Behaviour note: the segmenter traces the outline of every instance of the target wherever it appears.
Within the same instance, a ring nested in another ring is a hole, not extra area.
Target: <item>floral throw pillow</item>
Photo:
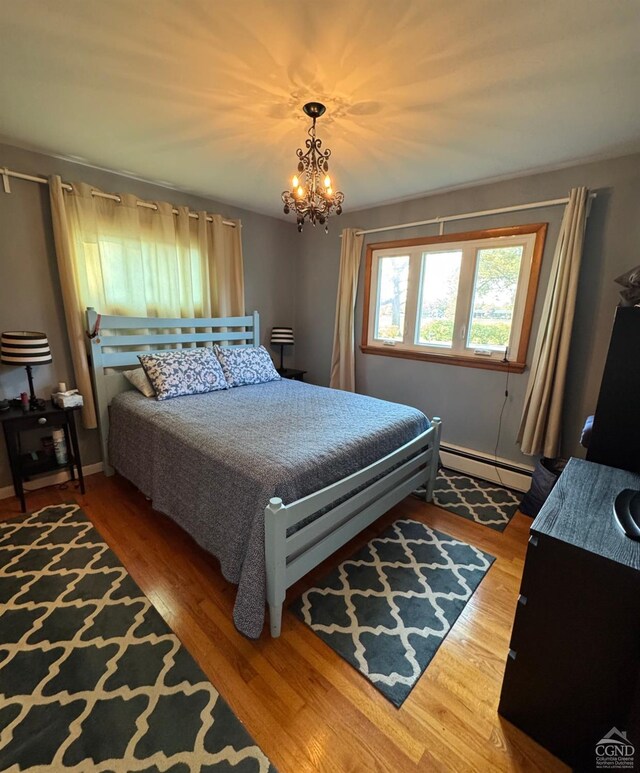
[[[138,355],[138,358],[154,390],[158,400],[164,400],[180,396],[205,393],[228,388],[224,374],[213,348],[201,348],[174,350],[151,354]]]
[[[229,387],[258,384],[280,379],[279,375],[273,364],[270,356],[264,346],[241,348],[224,347],[216,346],[215,350]]]

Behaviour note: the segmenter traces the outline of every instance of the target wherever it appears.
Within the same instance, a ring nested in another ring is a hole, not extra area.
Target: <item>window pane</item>
[[[378,295],[377,299],[374,337],[378,339],[399,341],[403,340],[404,323],[409,270],[409,256],[381,257],[378,262]]]
[[[523,246],[513,246],[478,250],[474,286],[474,292],[467,345],[474,348],[503,349],[508,346],[509,342],[521,261],[523,252]]]
[[[462,253],[461,249],[455,251],[423,253],[422,281],[417,343],[434,346],[452,347],[455,315]]]

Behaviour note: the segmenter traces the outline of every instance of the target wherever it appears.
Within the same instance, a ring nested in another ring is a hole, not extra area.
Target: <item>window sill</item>
[[[477,357],[469,357],[457,355],[436,354],[392,347],[384,347],[365,345],[361,345],[360,349],[363,354],[370,354],[394,357],[406,359],[411,359],[450,365],[500,371],[514,373],[523,373],[526,367],[526,363],[510,362],[504,362],[500,360]]]

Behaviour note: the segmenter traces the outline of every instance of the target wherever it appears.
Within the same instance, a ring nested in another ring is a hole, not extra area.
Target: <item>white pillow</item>
[[[143,368],[141,367],[135,369],[122,372],[122,375],[139,391],[146,397],[155,397],[155,392],[152,385],[147,376]]]

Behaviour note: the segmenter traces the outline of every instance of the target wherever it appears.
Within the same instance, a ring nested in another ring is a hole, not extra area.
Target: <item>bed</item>
[[[287,588],[412,491],[424,484],[427,500],[432,498],[438,459],[440,419],[429,420],[414,408],[285,379],[157,402],[135,391],[117,369],[139,364],[136,355],[169,346],[228,342],[235,346],[257,346],[259,341],[259,315],[218,319],[167,319],[100,316],[91,308],[87,312],[94,386],[106,475],[118,470],[152,500],[153,506],[183,527],[203,548],[219,559],[223,576],[238,586],[234,610],[235,627],[253,639],[263,630],[266,599],[272,636],[280,635],[282,610]]]

